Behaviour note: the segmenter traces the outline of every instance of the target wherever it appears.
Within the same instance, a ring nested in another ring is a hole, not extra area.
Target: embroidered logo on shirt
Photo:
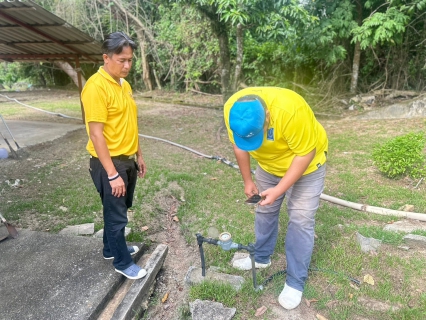
[[[267,140],[275,141],[274,140],[274,128],[270,128],[269,130],[268,128],[267,135]]]

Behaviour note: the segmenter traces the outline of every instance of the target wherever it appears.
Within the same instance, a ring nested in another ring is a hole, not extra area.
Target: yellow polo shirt
[[[103,133],[111,156],[126,155],[132,155],[136,153],[138,149],[138,140],[137,107],[132,95],[132,90],[130,85],[126,80],[121,79],[121,86],[105,71],[103,67],[100,67],[97,73],[90,77],[83,89],[81,97],[85,114],[85,120],[87,133],[89,134],[88,122],[99,122],[104,124],[104,129]],[[89,139],[86,148],[92,156],[98,157],[89,135]]]
[[[230,141],[235,144],[233,134],[230,129],[229,122],[229,115],[232,105],[241,97],[247,95],[256,95],[263,99],[270,113],[270,123],[262,144],[260,148],[254,151],[249,152],[252,157],[256,160],[261,168],[267,172],[280,177],[284,176],[291,164],[295,156],[304,156],[316,148],[316,155],[304,173],[305,175],[315,171],[326,162],[326,156],[328,149],[328,141],[326,133],[323,127],[316,119],[313,112],[305,100],[299,95],[293,91],[288,89],[273,87],[254,87],[240,90],[228,99],[224,106],[224,117]]]

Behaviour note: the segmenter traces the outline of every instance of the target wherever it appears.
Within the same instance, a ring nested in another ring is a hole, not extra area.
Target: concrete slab
[[[192,285],[201,283],[205,281],[217,281],[227,283],[231,285],[235,290],[239,291],[246,280],[243,277],[234,275],[227,274],[215,271],[210,268],[206,270],[204,278],[202,275],[202,268],[191,266],[188,270],[185,279],[185,283],[190,286]]]
[[[10,320],[31,319],[96,319],[105,305],[111,298],[126,278],[114,271],[111,261],[102,259],[102,240],[91,237],[81,237],[51,234],[26,230],[20,230],[18,239],[10,239],[0,242],[0,318],[4,317]],[[136,262],[142,255],[144,250],[140,250],[134,257]]]
[[[230,308],[226,307],[221,303],[210,301],[196,299],[194,302],[190,303],[190,308],[192,315],[192,320],[209,320],[213,319],[218,320],[231,320],[234,316],[236,312],[236,308]]]
[[[50,122],[33,121],[5,120],[7,126],[11,132],[16,142],[21,148],[60,138],[68,132],[80,129],[84,129],[84,124],[74,124]],[[15,144],[3,122],[0,119],[0,131],[5,137],[11,145],[14,150],[18,149]],[[3,138],[0,135],[0,148],[5,148],[10,152],[9,148]]]

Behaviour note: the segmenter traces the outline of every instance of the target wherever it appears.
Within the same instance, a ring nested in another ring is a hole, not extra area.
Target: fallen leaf
[[[147,230],[150,228],[148,226],[144,226],[140,228],[142,229],[141,230],[142,232]]]
[[[177,222],[179,222],[179,218],[177,216],[173,216],[173,220]]]
[[[323,316],[319,314],[316,314],[316,318],[319,320],[329,320]]]
[[[350,298],[348,299],[352,299],[353,298],[353,294],[351,293],[349,293],[348,297]]]
[[[166,293],[163,297],[161,301],[162,301],[163,304],[168,298],[169,294],[169,292],[166,292]]]
[[[370,275],[368,274],[364,276],[364,278],[363,282],[367,283],[371,285],[374,285],[375,283],[373,277]]]
[[[309,300],[305,298],[305,301],[308,307],[310,307],[310,300]]]
[[[305,299],[307,306],[310,307],[311,303],[315,302],[319,302],[318,301],[317,299],[309,299],[311,300]]]
[[[259,308],[256,311],[255,316],[258,317],[265,313],[267,309],[266,306],[263,306]]]
[[[212,177],[212,178],[209,179],[211,180],[217,180],[217,178],[216,177]]]

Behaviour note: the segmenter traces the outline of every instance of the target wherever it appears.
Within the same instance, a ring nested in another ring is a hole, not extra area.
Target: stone
[[[65,235],[92,235],[94,232],[94,223],[88,223],[84,224],[71,226],[68,226],[59,232],[58,234]]]
[[[361,247],[361,251],[365,252],[376,251],[380,246],[382,242],[383,241],[372,238],[368,238],[363,236],[359,233],[357,231],[357,239]]]
[[[426,231],[426,223],[416,220],[411,220],[405,219],[407,220],[403,220],[397,221],[391,224],[387,224],[383,229],[383,230],[388,231],[400,232],[409,233],[418,230]]]
[[[240,276],[231,275],[214,271],[210,267],[205,273],[204,278],[202,275],[202,268],[191,266],[188,270],[184,280],[187,285],[199,284],[206,280],[211,281],[218,281],[230,284],[237,291],[241,289],[243,284],[246,280]]]
[[[95,233],[93,237],[98,238],[103,238],[103,235],[104,229],[101,229]],[[125,237],[126,237],[130,234],[131,230],[131,228],[125,227]]]
[[[404,236],[403,241],[404,239],[404,242],[412,247],[423,248],[421,249],[426,249],[426,237],[424,236],[417,235],[411,234],[407,234],[409,235]]]
[[[236,312],[236,308],[230,308],[224,307],[221,303],[203,300],[196,299],[194,302],[190,303],[190,309],[192,316],[192,320],[228,320],[232,319]]]

